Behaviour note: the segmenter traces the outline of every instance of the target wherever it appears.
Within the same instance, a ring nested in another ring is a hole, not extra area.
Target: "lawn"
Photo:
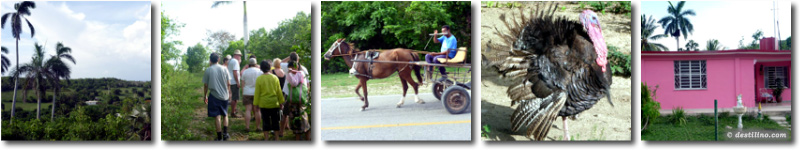
[[[668,121],[669,116],[662,116],[650,125],[647,130],[643,131],[641,137],[643,141],[714,141],[714,117],[710,115],[703,115],[699,116],[686,116],[686,124],[682,126],[677,126]],[[743,118],[744,131],[754,130],[774,132],[786,132],[790,140],[792,132],[788,129],[781,126],[774,121],[768,119],[760,120],[752,116],[745,115]],[[726,135],[727,131],[736,131],[738,119],[735,115],[729,115],[725,113],[722,113],[719,118],[719,131],[718,136],[721,141],[728,140]],[[726,128],[731,126],[731,129]]]
[[[16,105],[16,107],[20,107],[27,111],[36,110],[37,106],[37,103],[29,103],[17,102]],[[2,102],[6,107],[2,110],[5,111],[10,111],[12,104],[12,102]],[[49,111],[49,109],[47,109],[53,103],[42,103],[41,109],[46,109]]]
[[[359,79],[346,73],[336,73],[332,74],[323,74],[321,77],[321,84],[322,98],[333,98],[352,97],[356,97],[355,88],[359,82]],[[402,85],[397,73],[395,73],[389,77],[381,79],[371,79],[366,83],[369,91],[369,95],[379,95],[402,94]],[[419,93],[431,93],[431,85],[424,85],[419,87]],[[454,72],[459,68],[450,67],[446,67],[447,72]],[[408,94],[413,94],[413,89],[409,86]],[[415,82],[419,82],[413,72],[412,73]],[[459,72],[466,72],[468,69],[461,68]],[[435,72],[438,73],[438,68]]]

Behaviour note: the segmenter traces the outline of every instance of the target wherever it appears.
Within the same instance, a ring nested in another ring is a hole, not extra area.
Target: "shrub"
[[[685,112],[681,107],[679,107],[672,110],[673,114],[669,116],[669,122],[670,122],[674,125],[678,126],[682,126],[686,124],[687,122]]]
[[[642,126],[642,131],[646,130],[648,125],[656,121],[656,120],[660,115],[659,109],[660,110],[661,109],[660,104],[659,102],[655,101],[656,97],[655,95],[658,88],[658,86],[655,86],[655,88],[651,90],[649,86],[645,83],[642,83],[641,88],[642,95],[641,100],[642,98],[642,106],[641,110],[642,116],[641,120]]]

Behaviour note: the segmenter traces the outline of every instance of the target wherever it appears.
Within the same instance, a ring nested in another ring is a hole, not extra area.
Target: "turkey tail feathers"
[[[562,92],[554,93],[544,98],[538,98],[534,99],[522,100],[519,106],[512,115],[512,130],[517,131],[522,127],[527,127],[526,136],[530,138],[532,135],[535,140],[540,141],[544,139],[549,131],[553,122],[564,105],[566,101],[566,94]]]

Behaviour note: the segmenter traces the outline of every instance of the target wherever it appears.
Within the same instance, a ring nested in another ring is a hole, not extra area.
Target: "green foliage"
[[[785,116],[785,120],[790,126],[792,122],[791,118],[791,114],[786,114]]]
[[[709,39],[706,44],[706,50],[709,51],[715,51],[724,49],[717,39]]]
[[[165,77],[169,80],[162,80],[161,101],[161,112],[171,112],[169,113],[162,113],[161,122],[161,139],[170,141],[191,140],[196,140],[202,138],[190,131],[190,128],[197,125],[192,123],[193,114],[197,106],[205,106],[202,99],[202,95],[196,90],[203,87],[201,80],[202,74],[191,74],[185,71],[175,71],[167,73],[162,72],[162,77]]]
[[[705,116],[686,116],[686,124],[682,126],[677,126],[668,120],[664,119],[653,122],[647,130],[651,131],[643,132],[642,133],[641,137],[643,141],[714,141],[715,132],[714,131],[714,117],[709,115]],[[787,133],[788,139],[791,139],[791,131],[777,123],[768,119],[765,122],[755,118],[751,115],[745,115],[749,117],[743,117],[742,120],[746,130],[767,130],[775,132],[780,132]],[[728,140],[725,130],[725,126],[736,127],[738,123],[738,116],[718,116],[720,131],[717,136],[719,136],[721,140]],[[777,139],[780,140],[787,140],[785,139]]]
[[[369,49],[380,49],[403,48],[435,52],[439,52],[441,44],[430,42],[432,37],[427,35],[435,30],[440,30],[443,25],[449,25],[458,42],[458,47],[468,47],[471,43],[471,2],[463,1],[364,1],[359,2],[349,1],[322,1],[321,38],[321,55],[325,53],[337,39],[344,38],[355,44],[356,48],[364,50]],[[345,72],[348,68],[340,58],[322,61],[322,73]]]
[[[162,60],[161,58],[162,69],[165,62],[178,59],[180,56],[180,51],[175,46],[182,45],[182,41],[170,41],[166,38],[170,38],[176,36],[180,34],[180,29],[186,25],[178,22],[171,18],[162,11],[160,15],[161,15],[161,33],[160,31],[161,54]]]
[[[590,1],[589,4],[593,9],[593,10],[601,12],[603,14],[607,13],[606,12],[606,10],[611,4],[611,2],[601,1]]]
[[[187,48],[187,54],[182,57],[184,57],[184,61],[188,66],[188,71],[191,72],[199,72],[203,70],[207,65],[209,54],[207,50],[204,46],[199,43],[194,46]]]
[[[681,50],[679,44],[679,37],[683,36],[686,40],[689,34],[693,33],[693,24],[689,20],[688,16],[695,16],[696,14],[694,10],[690,9],[685,10],[683,9],[686,1],[680,1],[674,6],[672,2],[668,2],[669,6],[667,10],[669,15],[663,17],[658,21],[661,25],[664,30],[664,34],[676,38],[676,47],[679,48],[679,52]]]
[[[481,132],[481,137],[488,138],[489,138],[489,135],[491,132],[489,125],[488,124],[483,126],[482,125]]]
[[[284,20],[280,22],[277,28],[270,30],[262,28],[250,31],[250,36],[247,45],[244,45],[243,41],[241,40],[231,42],[228,48],[223,54],[231,54],[237,49],[244,50],[245,46],[249,53],[254,54],[260,60],[279,58],[282,59],[288,57],[290,52],[296,52],[300,57],[300,63],[306,67],[311,67],[311,58],[312,56],[310,47],[311,43],[311,15],[304,12],[298,12],[294,18]],[[242,62],[242,66],[247,63],[244,57]]]
[[[780,43],[780,50],[791,50],[792,46],[792,37],[790,36],[785,39],[787,40],[781,40]]]
[[[607,60],[608,58],[609,64],[607,65],[611,65],[611,70],[614,75],[626,77],[630,77],[632,72],[631,71],[631,58],[630,54],[626,54],[622,52],[619,51],[617,47],[612,46],[608,46],[609,54]]]
[[[698,47],[700,45],[693,40],[689,40],[686,44],[685,47],[687,48],[684,50],[691,51],[697,51],[699,50]]]
[[[139,140],[137,133],[131,131],[134,129],[142,129],[142,126],[137,126],[130,120],[110,114],[108,114],[95,120],[91,117],[87,109],[95,106],[78,107],[67,116],[63,117],[59,117],[51,121],[44,119],[35,119],[16,121],[11,125],[7,120],[2,120],[2,138],[5,140],[66,140],[75,141],[104,140],[120,141],[129,140]]]
[[[685,111],[680,107],[679,107],[672,110],[673,113],[668,117],[669,122],[670,122],[676,126],[682,126],[686,124],[687,123]]]
[[[656,97],[656,93],[658,89],[658,85],[651,89],[644,81],[641,85],[641,90],[642,94],[641,95],[642,102],[641,115],[642,113],[641,121],[643,132],[646,131],[648,125],[656,121],[660,114],[659,110],[661,109],[659,102],[655,101]]]
[[[760,49],[760,39],[763,38],[763,32],[759,29],[751,35],[751,38],[754,40],[749,44],[744,44],[744,36],[740,41],[739,48],[737,49],[742,49],[755,50]]]
[[[656,34],[655,31],[658,27],[655,23],[655,21],[652,17],[652,15],[648,17],[647,18],[645,14],[642,14],[641,17],[641,41],[642,51],[664,51],[668,50],[668,48],[662,44],[658,43],[650,42],[653,41],[658,40],[667,37],[665,34]]]

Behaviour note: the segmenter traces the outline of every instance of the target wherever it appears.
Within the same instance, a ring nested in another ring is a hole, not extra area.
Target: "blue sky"
[[[697,15],[688,17],[694,26],[694,32],[689,35],[687,39],[680,37],[680,46],[683,48],[688,40],[693,40],[699,44],[699,49],[704,50],[708,39],[715,39],[719,40],[721,44],[728,49],[737,49],[739,42],[743,37],[745,45],[753,41],[752,34],[761,29],[764,37],[775,37],[773,22],[773,1],[687,1],[684,6],[684,10],[693,9]],[[667,9],[670,4],[666,1],[642,1],[640,7],[641,13],[653,18],[660,27],[656,29],[656,33],[663,34],[663,29],[657,21],[663,17],[667,16]],[[778,18],[781,39],[785,39],[791,35],[791,6],[790,1],[778,1]],[[676,42],[673,36],[652,42],[659,43],[665,45],[672,51],[676,51]],[[677,1],[673,1],[673,4],[677,5]]]
[[[31,38],[29,29],[25,25],[19,43],[20,63],[29,63],[32,56],[34,42],[44,45],[47,56],[55,54],[54,49],[57,42],[63,42],[65,46],[71,47],[77,64],[72,65],[72,78],[89,78],[112,77],[128,80],[147,81],[151,80],[151,1],[105,2],[81,1],[66,2],[60,1],[51,1],[47,2],[37,1],[35,9],[31,10],[31,15],[27,17],[35,29],[35,36]],[[7,24],[0,33],[2,46],[7,47],[10,51],[7,57],[11,60],[13,69],[15,58],[15,40],[11,34],[11,27]],[[2,1],[0,8],[0,12],[4,13],[13,12],[16,1]]]

